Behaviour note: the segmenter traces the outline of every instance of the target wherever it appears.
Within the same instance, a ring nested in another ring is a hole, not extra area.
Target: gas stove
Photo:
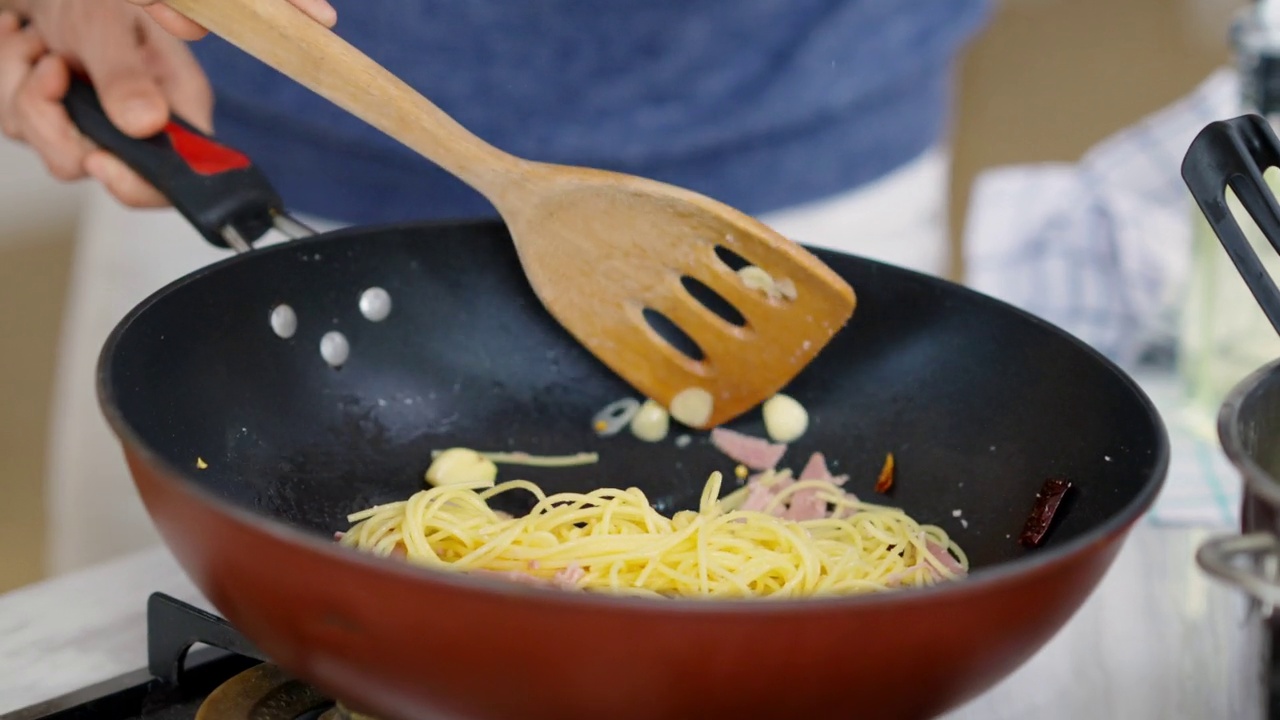
[[[148,667],[2,716],[1,720],[129,720],[145,718],[159,720],[371,720],[333,702],[311,686],[290,677],[221,618],[162,593],[151,594],[147,608]]]

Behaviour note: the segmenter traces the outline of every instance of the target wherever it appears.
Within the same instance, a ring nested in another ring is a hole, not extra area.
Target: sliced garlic
[[[795,300],[798,294],[797,289],[793,281],[788,278],[776,280],[765,270],[756,266],[748,265],[741,268],[737,272],[744,285],[749,289],[760,291],[768,298],[775,301],[780,299]]]
[[[430,484],[436,486],[464,483],[480,483],[488,487],[494,486],[498,469],[495,463],[483,455],[473,450],[465,448],[451,448],[436,455],[425,476],[426,481]]]
[[[671,416],[686,426],[697,428],[702,428],[709,422],[714,406],[713,396],[707,391],[701,388],[687,388],[676,395],[671,401],[669,407]]]
[[[806,432],[809,420],[807,410],[792,397],[779,393],[765,402],[762,407],[762,411],[766,432],[773,441],[779,443],[792,443]]]
[[[650,399],[645,401],[631,419],[630,428],[633,435],[646,442],[658,442],[665,438],[669,429],[669,414],[662,406]]]
[[[750,289],[763,291],[767,294],[774,290],[775,282],[771,275],[766,271],[759,267],[752,265],[748,265],[739,269],[737,272],[743,283]]]
[[[789,278],[783,278],[776,281],[775,286],[779,294],[785,299],[793,301],[797,299],[798,295],[797,289],[793,281]]]

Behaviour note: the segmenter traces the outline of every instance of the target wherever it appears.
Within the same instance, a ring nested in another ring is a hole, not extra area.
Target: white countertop
[[[1159,528],[1145,521],[1136,527],[1107,577],[1070,623],[1036,656],[992,691],[946,716],[945,720],[1077,719],[1173,720],[1177,719],[1254,720],[1264,717],[1260,625],[1248,620],[1242,595],[1207,579],[1194,565],[1193,553],[1206,531],[1182,528]],[[161,591],[203,607],[209,607],[164,548],[157,548],[88,570],[40,583],[0,596],[0,713],[8,712],[140,668],[146,665],[145,602],[150,592]]]

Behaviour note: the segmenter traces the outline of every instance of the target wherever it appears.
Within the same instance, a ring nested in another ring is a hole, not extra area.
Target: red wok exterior
[[[623,720],[874,717],[906,720],[936,716],[985,691],[1033,655],[1071,617],[1110,566],[1128,531],[1129,525],[1045,563],[982,576],[953,586],[865,598],[792,602],[647,602],[496,585],[491,581],[457,578],[355,553],[256,518],[204,494],[127,440],[126,456],[144,502],[171,550],[196,584],[227,619],[282,667],[348,704],[387,720],[462,718],[469,720]]]

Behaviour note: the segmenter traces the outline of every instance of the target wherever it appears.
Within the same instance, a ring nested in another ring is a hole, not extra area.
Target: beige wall
[[[955,239],[963,226],[964,207],[973,175],[986,166],[1049,160],[1074,160],[1093,143],[1186,93],[1215,67],[1230,61],[1226,39],[1231,15],[1245,0],[1003,0],[994,23],[967,56],[962,66],[955,153],[955,174],[952,191],[952,228]]]
[[[1110,132],[1181,95],[1224,59],[1225,18],[1240,0],[1005,0],[995,24],[981,39],[964,63],[955,142],[956,178],[953,190],[953,216],[959,220],[973,173],[990,165],[1041,160],[1069,160]],[[41,487],[44,435],[58,321],[71,253],[75,190],[46,179],[32,156],[0,139],[0,348],[0,465],[0,591],[37,579],[40,573]]]
[[[58,183],[47,177],[40,162],[27,150],[0,138],[0,349],[0,439],[0,591],[40,578],[42,570],[42,504],[40,480],[44,465],[43,448],[57,334],[70,259],[79,188]]]

